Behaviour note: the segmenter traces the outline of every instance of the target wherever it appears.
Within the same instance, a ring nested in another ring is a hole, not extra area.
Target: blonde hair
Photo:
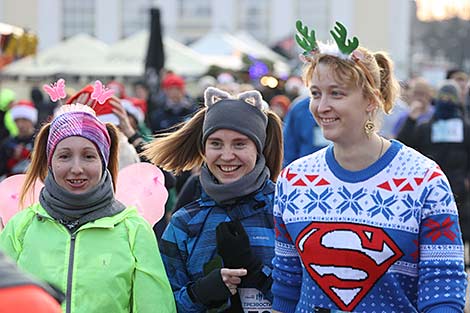
[[[332,69],[335,80],[349,86],[353,85],[361,89],[365,97],[373,101],[386,113],[390,113],[400,90],[400,86],[393,73],[393,63],[389,56],[384,52],[378,52],[374,53],[360,46],[357,50],[364,56],[358,61],[345,60],[328,54],[321,54],[312,61],[307,63],[303,75],[303,79],[307,87],[311,84],[312,76],[315,69],[319,63],[328,65]]]
[[[48,172],[48,166],[46,150],[51,123],[46,123],[40,130],[35,140],[31,159],[31,163],[26,173],[25,181],[20,192],[20,207],[23,207],[27,197],[33,189],[36,181],[39,177],[40,181],[44,181]],[[118,165],[118,148],[119,144],[118,135],[119,130],[112,123],[106,123],[107,130],[111,139],[110,151],[108,165],[107,167],[111,174],[113,183],[113,188],[116,189],[117,178],[119,166]]]
[[[414,91],[419,90],[425,93],[428,98],[430,99],[436,95],[436,91],[425,78],[421,77],[415,77],[410,81],[409,86],[409,91],[412,95]],[[457,89],[460,90],[460,87]]]
[[[155,164],[165,170],[173,172],[176,174],[196,168],[200,167],[203,163],[204,159],[204,150],[202,141],[202,137],[203,124],[206,111],[206,107],[202,107],[189,121],[180,124],[176,127],[176,131],[157,135],[153,141],[146,145],[145,149],[141,154]],[[266,160],[266,164],[270,171],[270,178],[275,182],[281,170],[283,155],[283,150],[282,123],[279,117],[271,110],[264,111],[268,118],[268,122],[266,132],[266,140],[263,151],[263,154]]]

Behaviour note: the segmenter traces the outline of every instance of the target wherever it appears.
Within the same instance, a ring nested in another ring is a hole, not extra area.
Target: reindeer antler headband
[[[359,45],[359,41],[357,37],[350,39],[347,38],[347,30],[344,25],[337,21],[334,28],[330,33],[337,45],[331,44],[325,44],[321,42],[317,42],[315,35],[315,31],[313,29],[309,31],[308,27],[303,25],[302,20],[297,20],[296,24],[296,28],[300,35],[296,34],[295,38],[298,44],[304,49],[303,56],[308,58],[313,56],[317,53],[328,54],[344,59],[350,59],[359,56],[354,53]]]
[[[318,54],[325,54],[334,56],[344,60],[354,61],[363,71],[367,79],[372,86],[376,85],[369,71],[361,61],[364,60],[364,56],[359,50],[355,50],[359,47],[359,41],[357,37],[350,39],[347,38],[347,30],[344,25],[337,21],[334,27],[330,32],[336,44],[326,44],[316,40],[315,33],[313,29],[309,31],[308,27],[303,25],[302,20],[297,20],[296,24],[296,28],[299,33],[295,35],[295,38],[300,47],[301,47],[305,50],[300,56],[303,62],[312,62]]]

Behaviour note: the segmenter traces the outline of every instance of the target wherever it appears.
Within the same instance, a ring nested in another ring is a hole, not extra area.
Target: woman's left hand
[[[110,100],[110,103],[113,107],[112,111],[119,119],[119,128],[128,138],[135,134],[136,130],[131,126],[127,113],[123,106],[121,102],[117,97],[113,96]]]

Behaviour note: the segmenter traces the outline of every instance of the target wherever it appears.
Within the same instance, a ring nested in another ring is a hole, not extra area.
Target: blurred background
[[[28,94],[32,86],[49,82],[59,77],[65,77],[68,86],[80,86],[97,78],[105,80],[118,80],[127,85],[145,76],[148,81],[163,68],[185,77],[190,94],[197,79],[206,74],[216,77],[221,73],[236,73],[273,85],[299,72],[298,48],[294,41],[295,21],[300,18],[306,25],[315,25],[317,40],[329,40],[329,31],[337,20],[345,24],[351,34],[357,36],[362,44],[374,50],[387,50],[394,60],[398,77],[403,81],[419,75],[424,77],[433,85],[444,79],[448,68],[459,68],[468,73],[470,69],[470,0],[373,0],[309,0],[169,0],[165,1],[149,0],[0,0],[0,80],[3,87],[14,88],[19,96]]]
[[[299,56],[301,52],[294,39],[296,19],[315,29],[317,40],[331,41],[330,31],[338,20],[348,29],[348,37],[357,36],[362,45],[374,51],[385,50],[391,55],[402,90],[391,114],[383,117],[381,135],[405,141],[403,135],[415,133],[402,126],[412,117],[420,123],[432,118],[452,121],[454,117],[465,119],[466,127],[470,128],[470,0],[0,0],[0,121],[0,181],[9,176],[25,172],[29,164],[37,127],[51,119],[60,102],[50,102],[41,87],[64,77],[69,99],[85,86],[98,79],[115,90],[122,110],[127,112],[126,123],[120,121],[120,168],[140,161],[137,151],[141,151],[143,142],[189,118],[203,102],[203,90],[212,85],[236,94],[254,88],[260,91],[268,104],[285,122],[284,143],[300,143],[304,155],[328,145],[308,110],[308,92],[300,78],[302,65]],[[460,219],[466,243],[467,271],[470,265],[470,202],[469,139],[461,136],[457,154],[449,154],[443,148],[443,162],[454,172],[446,172],[448,177],[458,179],[456,185],[463,190],[459,205]],[[186,181],[197,176],[198,168],[179,176],[165,175],[165,186],[170,193],[165,209],[167,218],[183,204],[177,197]],[[457,83],[451,102],[438,86],[447,78]],[[284,146],[285,165],[302,156],[291,153],[288,161],[286,152],[300,149]],[[308,142],[301,142],[289,128],[309,130],[303,133]],[[157,237],[161,235],[167,219],[163,219],[154,227]],[[453,134],[454,127],[445,132]],[[466,297],[470,300],[470,288]]]

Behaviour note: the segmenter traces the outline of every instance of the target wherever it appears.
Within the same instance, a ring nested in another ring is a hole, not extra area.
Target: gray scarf
[[[226,184],[220,184],[209,170],[205,164],[202,166],[200,177],[201,184],[205,192],[220,205],[223,205],[235,203],[238,199],[259,190],[270,176],[270,172],[268,168],[265,164],[265,160],[264,155],[260,154],[253,170],[249,173],[234,182]]]
[[[75,194],[68,191],[57,184],[50,171],[46,177],[45,185],[40,194],[40,203],[47,213],[64,225],[72,232],[79,228],[80,226],[103,217],[112,216],[124,210],[125,206],[114,198],[113,188],[111,178],[111,174],[106,170],[97,186],[86,192],[81,194]]]

